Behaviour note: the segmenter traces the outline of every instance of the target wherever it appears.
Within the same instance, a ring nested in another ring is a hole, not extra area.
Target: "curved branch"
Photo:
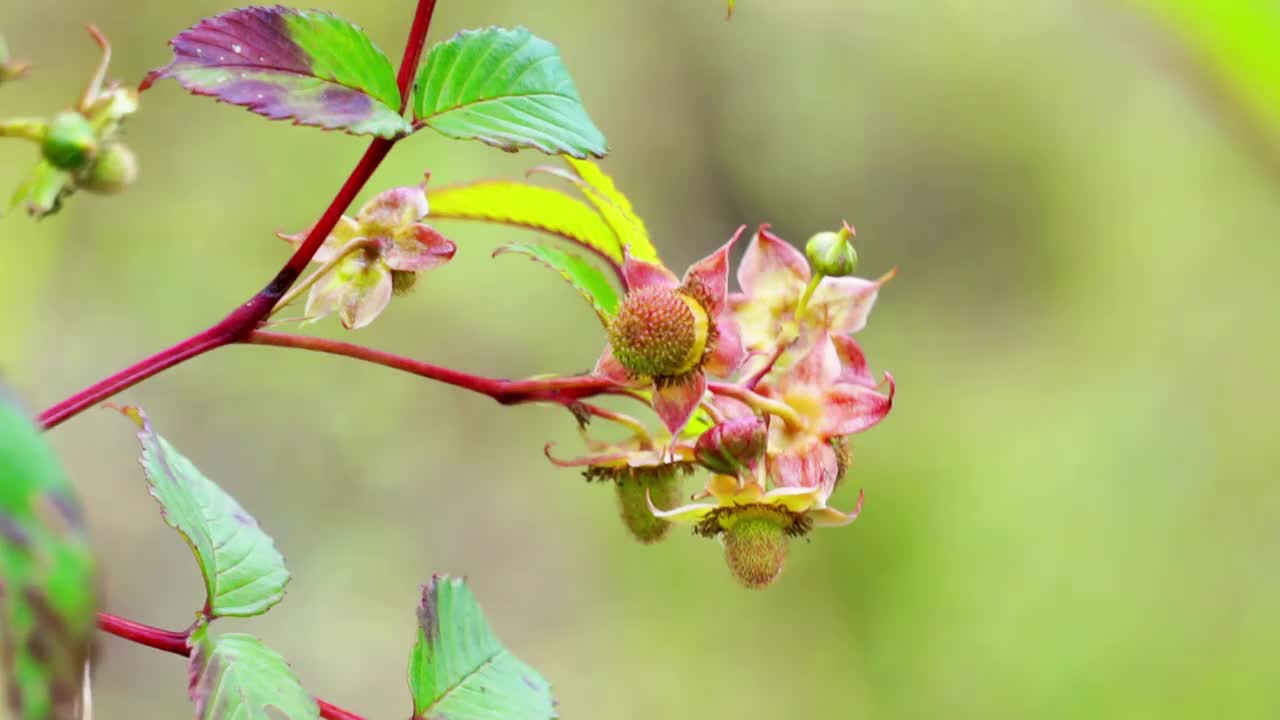
[[[304,241],[270,282],[245,303],[239,305],[221,321],[197,334],[93,384],[44,411],[37,419],[44,428],[49,429],[126,389],[169,368],[214,349],[237,341],[260,325],[293,284],[394,145],[400,138],[375,138]],[[408,105],[413,78],[422,54],[436,0],[419,0],[402,59],[397,79],[401,95],[401,112]]]
[[[403,371],[487,396],[504,405],[543,402],[571,405],[583,399],[603,395],[629,395],[628,389],[606,378],[589,375],[562,376],[516,380],[483,377],[439,366],[372,348],[325,338],[255,330],[239,341],[247,344],[294,348],[343,356]]]

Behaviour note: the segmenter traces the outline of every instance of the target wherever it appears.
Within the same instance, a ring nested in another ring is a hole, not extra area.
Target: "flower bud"
[[[726,561],[733,575],[746,587],[756,589],[767,587],[780,575],[789,552],[789,538],[785,529],[776,516],[767,513],[759,514],[745,514],[724,531],[723,540]]]
[[[707,344],[708,321],[706,312],[697,301],[679,292],[661,288],[644,288],[628,294],[608,330],[615,358],[634,377],[671,377],[680,375],[698,366]]]
[[[675,468],[663,468],[636,473],[620,479],[615,483],[621,517],[628,531],[641,543],[652,544],[663,540],[670,531],[671,523],[653,515],[648,503],[651,499],[655,507],[665,510],[676,507],[680,501],[680,489],[679,474]]]
[[[120,143],[107,144],[89,166],[76,176],[77,187],[99,194],[113,194],[121,191],[133,184],[136,180],[138,171],[136,158],[132,151]]]
[[[747,415],[726,421],[712,427],[699,437],[694,451],[696,460],[708,469],[717,474],[737,476],[755,470],[766,449],[767,434],[764,422],[756,415]]]
[[[846,223],[838,232],[820,232],[811,237],[806,246],[806,255],[812,268],[823,275],[833,277],[843,277],[852,275],[856,268],[858,260],[856,252],[850,241],[855,234],[853,228]]]
[[[55,116],[51,122],[42,144],[43,156],[54,166],[64,170],[79,170],[87,165],[98,149],[98,141],[92,127],[84,116],[74,111],[65,111]]]

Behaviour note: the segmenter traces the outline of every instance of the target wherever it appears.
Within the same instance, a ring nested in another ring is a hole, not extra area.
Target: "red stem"
[[[510,405],[531,402],[548,402],[568,405],[585,398],[608,394],[628,395],[625,388],[606,378],[586,375],[518,380],[498,379],[478,376],[375,349],[325,338],[254,330],[241,339],[243,343],[302,349],[347,357],[400,370],[487,396],[504,405]]]
[[[145,646],[185,657],[189,657],[191,649],[188,644],[189,631],[180,632],[170,631],[146,625],[114,615],[100,612],[96,615],[98,628],[103,631]],[[365,720],[361,716],[316,698],[320,711],[320,716],[329,720]]]
[[[37,418],[44,428],[49,429],[126,389],[173,366],[212,350],[239,340],[261,324],[282,296],[293,284],[350,205],[400,137],[390,139],[378,138],[374,140],[303,242],[272,280],[248,301],[240,305],[217,324],[88,387],[47,409]],[[419,0],[397,77],[401,98],[401,113],[408,104],[411,87],[425,44],[436,0]]]
[[[97,616],[97,625],[100,630],[148,647],[183,656],[188,656],[190,652],[188,644],[189,631],[179,632],[165,630],[142,624],[100,611]]]

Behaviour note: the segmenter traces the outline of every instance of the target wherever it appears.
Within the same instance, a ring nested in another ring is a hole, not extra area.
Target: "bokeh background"
[[[565,718],[1272,718],[1280,716],[1280,443],[1279,156],[1280,14],[1269,0],[1109,2],[1105,0],[742,0],[731,24],[718,0],[444,2],[432,37],[483,24],[523,24],[558,44],[613,152],[604,166],[639,206],[668,262],[680,268],[720,244],[738,224],[768,221],[796,243],[847,218],[857,226],[866,274],[901,267],[861,337],[875,368],[894,371],[901,391],[889,421],[857,439],[854,478],[835,500],[846,507],[862,485],[868,506],[857,524],[797,543],[784,578],[765,593],[738,588],[713,543],[680,532],[658,547],[637,546],[618,525],[609,491],[546,464],[543,443],[575,449],[573,422],[558,408],[510,407],[378,367],[276,348],[230,347],[173,369],[120,398],[146,408],[164,433],[256,515],[287,556],[294,576],[286,602],[263,618],[225,625],[257,633],[282,652],[316,694],[379,719],[408,715],[405,672],[419,584],[436,571],[467,574],[503,639],[554,682]],[[363,149],[365,140],[273,123],[160,84],[127,129],[143,165],[140,183],[120,199],[77,196],[62,214],[37,224],[18,214],[0,221],[0,367],[34,411],[216,320],[273,274],[288,249],[271,234],[312,223]],[[592,313],[549,272],[488,253],[518,232],[452,223],[460,253],[356,340],[478,373],[509,376],[588,369],[603,341]],[[103,567],[106,609],[163,627],[185,627],[202,598],[198,576],[184,543],[161,522],[141,479],[131,426],[113,413],[91,410],[50,435],[82,491]],[[116,42],[115,75],[132,80],[167,60],[166,38],[232,2],[8,0],[0,10],[0,33],[37,64],[30,79],[0,91],[0,115],[48,113],[72,102],[96,57],[80,23],[93,20]],[[106,637],[94,691],[100,719],[188,717],[182,662]],[[519,174],[548,160],[422,134],[398,148],[370,189],[413,182],[427,169],[438,183]],[[398,57],[412,2],[326,0]],[[26,143],[0,143],[0,184],[11,187],[34,155]],[[317,331],[348,338],[334,320]]]

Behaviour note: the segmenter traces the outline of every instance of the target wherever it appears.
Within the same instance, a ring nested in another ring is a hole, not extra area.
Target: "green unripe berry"
[[[115,194],[125,189],[136,181],[138,171],[136,157],[126,146],[118,143],[112,143],[105,146],[89,166],[75,177],[77,186],[96,194]]]
[[[806,244],[806,255],[813,269],[817,272],[830,277],[845,277],[853,274],[858,264],[857,254],[850,241],[853,234],[851,228],[846,227],[836,233],[831,231],[816,233]]]
[[[42,144],[43,157],[54,166],[64,170],[73,171],[84,168],[92,159],[98,148],[97,137],[87,119],[76,111],[65,111],[57,115],[52,119]]]
[[[665,510],[676,507],[680,500],[680,490],[679,473],[673,468],[635,473],[630,477],[622,478],[615,482],[620,514],[627,529],[634,538],[645,544],[652,544],[663,540],[669,533],[671,526],[669,521],[654,516],[649,507],[650,499],[655,507]]]
[[[789,539],[784,528],[775,517],[766,514],[745,516],[737,519],[724,533],[723,540],[726,561],[733,575],[746,587],[756,589],[767,587],[780,575],[789,553]]]

